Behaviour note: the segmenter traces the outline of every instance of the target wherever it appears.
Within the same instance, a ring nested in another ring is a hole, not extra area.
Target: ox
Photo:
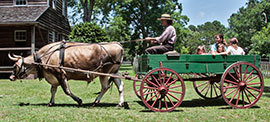
[[[8,55],[11,60],[15,61],[13,74],[10,76],[10,80],[14,81],[17,79],[22,79],[26,77],[30,74],[34,74],[41,78],[45,78],[48,83],[51,84],[51,98],[48,106],[54,105],[55,94],[59,85],[61,86],[66,95],[70,96],[73,99],[80,105],[82,104],[82,100],[71,92],[67,81],[70,79],[79,80],[84,80],[89,83],[98,76],[101,84],[101,91],[95,100],[93,104],[94,105],[98,104],[103,96],[110,86],[110,82],[113,81],[116,85],[118,89],[120,98],[119,106],[122,106],[124,102],[123,93],[123,89],[124,85],[120,78],[112,78],[108,79],[108,76],[99,76],[92,74],[85,74],[78,72],[72,72],[66,71],[60,68],[56,68],[48,67],[40,65],[34,65],[33,63],[49,64],[50,65],[61,66],[98,72],[103,73],[108,73],[113,74],[117,73],[119,69],[123,59],[124,51],[122,47],[119,43],[106,43],[92,44],[72,42],[63,42],[57,42],[46,45],[39,50],[35,53],[25,58],[21,56],[12,55]]]

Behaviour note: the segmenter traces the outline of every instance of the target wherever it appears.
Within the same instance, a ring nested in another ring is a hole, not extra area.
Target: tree
[[[237,13],[232,14],[228,21],[229,21],[230,31],[228,34],[230,37],[236,37],[241,42],[240,45],[241,46],[245,48],[247,52],[253,47],[252,44],[251,39],[256,32],[261,31],[262,28],[267,26],[267,23],[270,22],[269,20],[270,10],[270,1],[268,0],[249,0],[246,7],[241,7]]]
[[[72,8],[73,10],[72,15],[73,17],[77,15],[77,14],[81,14],[83,22],[91,22],[92,18],[92,15],[95,3],[95,0],[78,0],[80,1],[76,0],[68,0],[68,6]],[[78,20],[73,20],[76,21]]]
[[[260,55],[264,57],[266,56],[269,57],[270,55],[270,47],[269,49],[270,45],[270,24],[268,24],[268,27],[263,27],[263,29],[255,34],[251,39],[252,45],[253,48],[250,50],[249,54],[256,54]]]
[[[69,36],[70,41],[80,42],[89,43],[107,42],[110,41],[109,38],[106,33],[104,29],[102,29],[97,25],[93,23],[88,22],[82,23],[75,25],[72,29],[72,31]]]

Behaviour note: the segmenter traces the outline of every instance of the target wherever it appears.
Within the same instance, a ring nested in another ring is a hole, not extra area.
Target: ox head
[[[25,58],[21,56],[15,55],[11,56],[9,52],[8,56],[9,58],[10,59],[16,62],[13,67],[13,72],[11,76],[9,77],[11,81],[15,81],[17,79],[21,79],[25,78],[30,74],[32,74],[35,70],[35,66],[31,63],[34,63],[30,60],[30,56]]]

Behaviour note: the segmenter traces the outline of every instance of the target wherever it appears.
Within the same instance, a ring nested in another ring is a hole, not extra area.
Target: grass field
[[[186,92],[184,100],[180,106],[174,111],[165,113],[153,112],[144,106],[140,99],[137,98],[132,87],[132,81],[124,80],[125,86],[124,90],[125,100],[129,106],[125,108],[115,107],[119,101],[118,93],[116,88],[114,85],[111,90],[110,88],[101,100],[101,104],[95,107],[91,107],[92,103],[95,99],[97,95],[96,93],[100,91],[100,84],[98,80],[87,85],[87,83],[82,81],[71,81],[69,82],[72,92],[83,100],[83,105],[79,106],[69,97],[64,94],[63,90],[59,86],[55,101],[56,105],[53,107],[46,107],[50,99],[50,85],[44,80],[40,81],[36,80],[25,80],[13,82],[6,79],[0,81],[0,121],[6,122],[7,121],[79,121],[77,122],[86,121],[102,121],[106,122],[111,121],[156,121],[160,122],[169,121],[227,121],[263,121],[267,122],[270,121],[270,79],[265,79],[265,88],[262,96],[256,105],[248,109],[233,109],[222,100],[224,99],[210,100],[205,100],[201,98],[196,93],[192,86],[192,82],[185,82],[186,88]],[[120,71],[129,71],[131,76],[135,76],[130,67],[122,67]]]

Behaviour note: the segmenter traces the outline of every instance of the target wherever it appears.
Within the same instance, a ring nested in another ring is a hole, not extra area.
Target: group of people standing
[[[176,41],[176,33],[175,28],[171,25],[173,24],[173,20],[169,14],[162,14],[161,18],[159,18],[157,19],[161,21],[162,26],[164,26],[164,30],[162,34],[158,37],[147,37],[146,39],[147,41],[153,43],[151,44],[156,43],[161,44],[157,46],[153,46],[146,49],[146,53],[151,54],[161,54],[165,53],[169,51],[173,51],[174,49],[174,44]],[[215,36],[215,39],[216,43],[212,45],[211,44],[211,49],[210,54],[211,54],[214,55],[245,55],[245,53],[242,48],[238,46],[238,40],[235,38],[233,38],[229,39],[229,46],[225,40],[223,34],[219,34]],[[205,46],[198,46],[196,54],[205,55],[209,54],[209,53],[206,52]]]

